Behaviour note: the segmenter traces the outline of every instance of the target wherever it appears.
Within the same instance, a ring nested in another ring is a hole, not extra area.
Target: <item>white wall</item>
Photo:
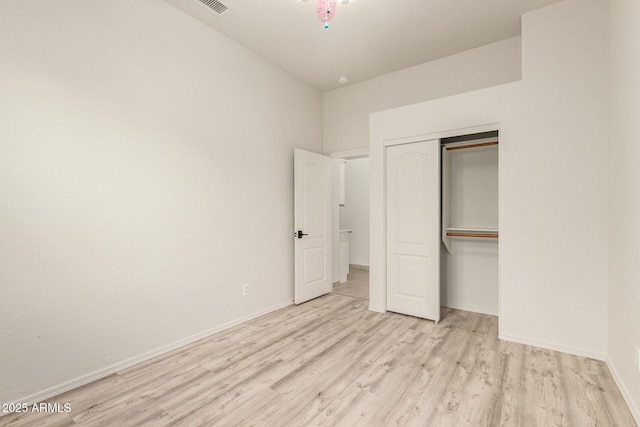
[[[340,207],[340,229],[349,229],[353,231],[350,235],[349,250],[349,254],[350,264],[365,266],[369,265],[369,158],[347,160],[345,167],[345,205]]]
[[[567,0],[523,16],[523,81],[387,111],[371,115],[371,238],[370,303],[373,310],[386,308],[384,287],[385,267],[384,255],[383,162],[385,140],[405,137],[408,142],[451,129],[458,134],[469,134],[467,127],[498,123],[500,131],[500,336],[506,339],[603,359],[606,353],[607,333],[607,173],[607,81],[606,77],[607,3],[597,0]]]
[[[289,233],[293,223],[293,147],[321,151],[321,94],[167,3],[153,0],[119,0],[107,1],[58,0],[54,2],[13,1],[0,3],[0,112],[0,337],[0,402],[40,398],[55,393],[243,319],[290,303],[293,295],[293,243]],[[251,297],[241,297],[241,284],[250,283]]]
[[[334,90],[323,93],[324,135],[324,151],[328,153],[336,151],[365,147],[369,146],[369,115],[374,112],[475,90],[521,79],[521,37],[516,37],[426,63]]]
[[[640,141],[640,70],[640,3],[636,0],[611,0],[610,5],[610,114],[609,223],[609,364],[638,423],[640,424],[640,372],[633,362],[636,347],[640,347],[640,264],[637,259],[640,249]]]

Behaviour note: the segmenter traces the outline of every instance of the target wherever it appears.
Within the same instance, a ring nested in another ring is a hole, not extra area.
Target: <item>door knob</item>
[[[309,235],[307,234],[302,232],[302,230],[298,230],[297,234],[297,238],[300,239],[304,236]]]

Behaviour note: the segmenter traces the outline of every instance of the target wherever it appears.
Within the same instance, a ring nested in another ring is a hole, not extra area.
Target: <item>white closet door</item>
[[[415,143],[392,146],[386,148],[387,184],[387,309],[396,312],[439,321],[440,317],[440,295],[439,264],[440,226],[439,221],[440,205],[439,182],[439,140],[432,140]]]

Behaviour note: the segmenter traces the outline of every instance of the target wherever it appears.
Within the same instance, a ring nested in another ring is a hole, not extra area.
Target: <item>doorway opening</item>
[[[333,250],[333,293],[369,300],[369,181],[369,157],[360,155],[355,157],[333,158],[334,178],[334,207],[332,216],[334,241]]]
[[[498,197],[499,179],[498,175],[499,159],[498,147],[499,139],[499,131],[489,131],[441,139],[442,153],[441,159],[442,201],[441,207],[442,235],[441,258],[441,305],[450,308],[498,316],[499,296],[499,232]]]

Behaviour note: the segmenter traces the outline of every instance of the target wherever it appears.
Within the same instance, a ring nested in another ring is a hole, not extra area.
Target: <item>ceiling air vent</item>
[[[228,7],[222,3],[216,0],[198,0],[198,1],[206,6],[211,9],[219,15],[221,14],[228,9]]]

